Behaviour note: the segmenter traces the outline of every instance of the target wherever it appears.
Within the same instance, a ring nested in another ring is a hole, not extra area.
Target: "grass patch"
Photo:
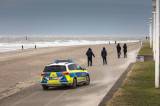
[[[139,55],[153,55],[152,48],[150,48],[150,46],[149,42],[143,42],[143,45],[140,51],[139,50]]]
[[[131,73],[129,74],[127,78],[123,83],[121,87],[119,89],[114,95],[112,99],[108,102],[107,106],[160,106],[160,89],[155,89],[154,86],[154,62],[152,61],[147,61],[142,63],[138,62],[136,63],[133,68]]]

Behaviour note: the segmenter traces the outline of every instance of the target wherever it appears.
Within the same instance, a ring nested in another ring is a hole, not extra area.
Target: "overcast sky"
[[[0,0],[0,35],[22,35],[26,34],[31,35],[85,35],[107,35],[114,36],[112,35],[119,36],[138,36],[138,35],[142,36],[148,33],[148,29],[147,22],[151,15],[151,0]]]

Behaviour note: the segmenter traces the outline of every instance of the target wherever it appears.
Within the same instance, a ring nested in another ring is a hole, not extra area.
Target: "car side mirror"
[[[81,68],[82,70],[86,70],[86,68]]]

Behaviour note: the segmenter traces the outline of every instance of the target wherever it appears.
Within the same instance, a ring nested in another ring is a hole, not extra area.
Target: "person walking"
[[[107,51],[104,46],[101,52],[102,59],[103,61],[103,65],[107,64]]]
[[[121,52],[121,47],[119,43],[118,42],[116,49],[117,47],[117,52],[118,58],[120,58]]]
[[[115,41],[115,44],[117,44],[117,41]]]
[[[37,49],[37,46],[35,44],[35,49]]]
[[[24,47],[24,46],[22,45],[21,47],[23,51]]]
[[[123,46],[124,58],[127,58],[127,45],[126,42]]]
[[[92,57],[96,57],[95,56],[91,48],[89,48],[86,53],[88,61],[88,66],[92,66]]]

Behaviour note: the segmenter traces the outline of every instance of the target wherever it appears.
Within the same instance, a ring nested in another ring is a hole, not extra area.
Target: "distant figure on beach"
[[[37,49],[37,46],[35,44],[35,49]]]
[[[109,43],[110,45],[110,40]]]
[[[124,58],[127,58],[127,47],[126,42],[123,46]]]
[[[116,49],[117,47],[117,52],[118,58],[120,58],[121,52],[121,47],[119,43],[118,42]]]
[[[103,61],[103,65],[106,64],[107,64],[107,50],[105,48],[104,46],[101,52],[101,54]]]
[[[115,40],[115,45],[117,43]]]
[[[24,47],[22,44],[22,47],[21,45],[23,51]]]
[[[150,39],[147,35],[146,38],[146,40],[149,40]]]
[[[92,56],[95,57],[95,56],[91,48],[89,48],[86,53],[88,61],[88,66],[92,66]]]

